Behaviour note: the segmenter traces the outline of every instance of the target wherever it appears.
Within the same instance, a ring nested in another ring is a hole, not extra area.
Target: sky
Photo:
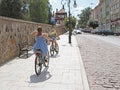
[[[82,10],[87,7],[89,7],[93,8],[98,5],[99,1],[100,0],[76,0],[77,6],[77,8],[74,8],[73,5],[74,0],[71,0],[70,5],[71,10],[70,8],[71,12],[71,14],[77,18],[77,15],[81,13],[81,9]],[[56,12],[56,9],[60,10],[62,8],[62,4],[64,4],[65,8],[65,11],[68,12],[68,1],[70,0],[49,0],[49,1],[52,6],[53,11]],[[61,3],[61,1],[62,1],[62,2]]]

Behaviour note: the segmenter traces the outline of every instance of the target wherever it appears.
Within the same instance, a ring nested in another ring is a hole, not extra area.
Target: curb
[[[88,79],[87,78],[86,72],[84,67],[83,60],[82,60],[81,53],[80,53],[80,49],[78,48],[78,51],[80,55],[79,55],[80,61],[79,62],[80,63],[80,68],[81,68],[81,77],[82,77],[83,87],[84,89],[83,90],[90,90],[90,88],[89,88]],[[77,45],[78,45],[77,39],[76,39]],[[76,38],[76,37],[75,37]]]

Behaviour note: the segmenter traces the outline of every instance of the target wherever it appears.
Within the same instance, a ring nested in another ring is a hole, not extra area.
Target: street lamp
[[[71,0],[69,0],[68,3],[68,7],[69,11],[68,9],[69,19],[69,25],[68,23],[69,27],[69,42],[71,45],[71,41],[72,29],[71,31],[72,27],[70,19],[71,14],[70,11],[71,11],[70,8],[70,4]],[[76,0],[74,0],[74,2],[73,7],[76,8],[77,7]],[[60,2],[62,3],[63,1],[63,0]]]
[[[69,0],[68,4],[69,12],[69,42],[71,45],[71,41],[72,29],[70,18],[70,14],[71,16],[70,11],[70,0]],[[74,4],[73,7],[76,8],[77,7],[76,0],[74,0]]]
[[[74,0],[74,2],[73,7],[76,8],[77,7],[76,0]]]

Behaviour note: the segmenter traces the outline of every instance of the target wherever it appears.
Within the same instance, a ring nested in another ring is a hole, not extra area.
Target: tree
[[[91,13],[91,8],[89,7],[84,9],[83,9],[81,14],[78,15],[79,19],[78,21],[79,27],[84,28],[86,27]]]
[[[36,1],[32,1],[30,5],[30,16],[32,21],[37,22],[44,23],[48,23],[49,21],[49,5],[48,0],[34,0]]]
[[[94,29],[99,26],[98,21],[92,20],[90,19],[88,22],[88,26],[93,28]]]
[[[48,11],[49,9],[48,18],[48,23],[53,25],[53,23],[51,22],[51,18],[52,19],[54,15],[53,16],[54,12],[52,15],[52,6],[49,2],[48,4],[49,8]]]
[[[69,17],[64,20],[64,25],[67,27],[65,28],[69,28],[69,26],[71,24],[73,29],[74,27],[75,29],[76,22],[76,18],[71,16],[70,19],[70,24],[69,23]]]
[[[3,16],[14,18],[21,19],[22,18],[21,7],[22,7],[21,0],[1,0],[0,7],[0,15]]]
[[[10,17],[18,19],[28,20],[30,21],[42,23],[50,23],[52,13],[51,12],[52,10],[50,9],[52,9],[48,1],[50,0],[1,0],[0,5],[0,15],[3,16]]]

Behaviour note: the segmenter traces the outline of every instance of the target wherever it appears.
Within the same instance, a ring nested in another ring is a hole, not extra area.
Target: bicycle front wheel
[[[41,60],[42,59],[38,56],[36,56],[35,61],[35,71],[36,75],[40,75],[41,73],[42,67],[42,63],[40,62]]]
[[[59,46],[57,45],[56,44],[55,49],[56,54],[60,53],[59,52]]]
[[[44,64],[45,67],[48,67],[49,65],[50,56],[49,55],[49,51],[45,57]]]

